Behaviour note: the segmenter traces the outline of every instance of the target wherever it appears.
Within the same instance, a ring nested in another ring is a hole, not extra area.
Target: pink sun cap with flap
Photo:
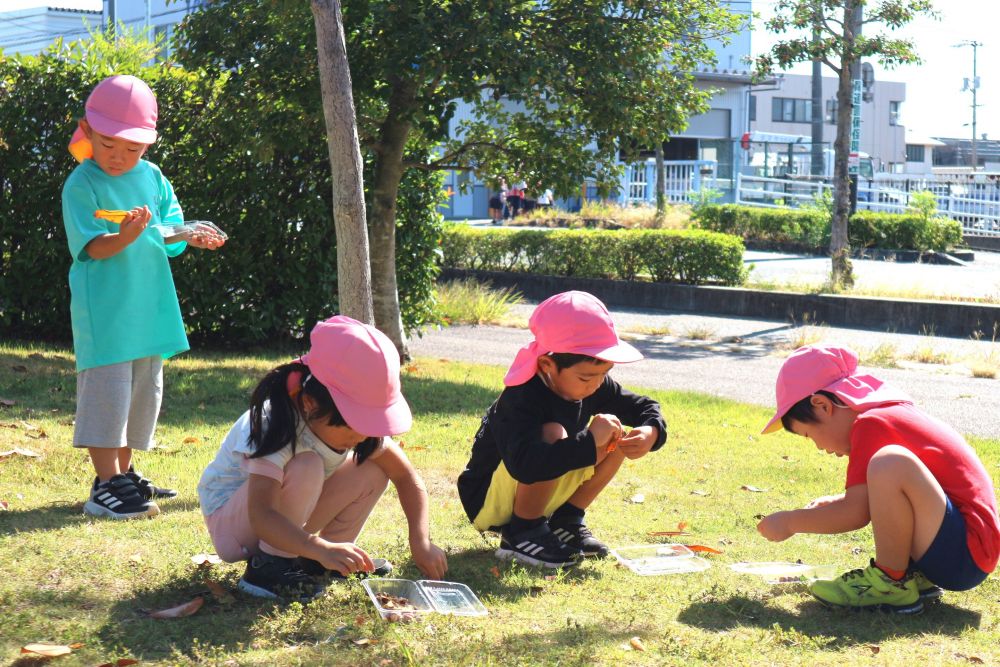
[[[882,404],[913,401],[908,395],[873,376],[856,374],[858,363],[858,356],[852,349],[833,346],[813,345],[798,348],[784,362],[778,374],[775,390],[777,411],[761,432],[772,433],[782,428],[781,418],[798,402],[822,390],[827,391],[837,396],[848,406],[859,411]]]
[[[115,75],[101,80],[90,94],[85,105],[85,118],[92,129],[102,135],[142,144],[154,144],[157,138],[158,105],[154,94],[147,84],[137,77],[129,75]],[[71,139],[70,151],[80,162],[92,156],[92,145],[78,126]]]
[[[529,320],[529,327],[536,339],[519,350],[504,379],[505,386],[517,386],[530,380],[537,371],[537,361],[539,357],[551,353],[571,353],[591,356],[611,363],[629,363],[643,359],[642,354],[628,343],[620,340],[608,310],[601,301],[591,294],[580,291],[567,291],[550,297],[536,307]]]
[[[412,424],[412,414],[400,388],[400,365],[398,352],[388,337],[374,327],[341,315],[317,323],[310,333],[311,350],[298,360],[309,367],[309,372],[324,385],[331,395],[338,409],[350,428],[368,437],[397,435],[408,431]]]

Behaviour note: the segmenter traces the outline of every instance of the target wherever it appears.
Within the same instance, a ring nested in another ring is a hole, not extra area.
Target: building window
[[[906,144],[906,158],[907,162],[925,162],[925,146],[921,145]]]
[[[896,125],[900,125],[900,101],[890,101],[889,106],[889,124],[894,126]]]
[[[811,122],[811,114],[812,104],[811,100],[805,99],[783,98],[776,97],[772,99],[772,121],[779,122],[807,123]]]
[[[757,97],[751,94],[749,97],[749,120],[753,122],[757,120]]]

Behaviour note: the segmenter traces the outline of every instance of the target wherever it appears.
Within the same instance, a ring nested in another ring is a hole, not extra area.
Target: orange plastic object
[[[694,544],[689,544],[685,546],[692,551],[699,552],[714,554],[722,554],[723,552],[719,550],[704,545]]]
[[[94,218],[103,219],[116,224],[121,224],[129,212],[122,210],[111,210],[99,209],[94,212]]]

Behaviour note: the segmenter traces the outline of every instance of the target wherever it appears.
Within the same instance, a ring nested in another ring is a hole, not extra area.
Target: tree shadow
[[[766,600],[737,595],[725,597],[713,596],[690,604],[677,616],[680,622],[709,631],[725,633],[737,628],[750,626],[765,629],[779,627],[785,631],[803,633],[812,637],[823,637],[829,639],[829,648],[840,648],[879,642],[894,636],[932,633],[959,636],[971,628],[979,628],[981,621],[981,614],[941,601],[927,604],[923,613],[917,616],[897,616],[877,612],[840,610],[830,609],[814,599],[803,600],[795,613],[767,604]]]
[[[427,378],[412,374],[407,374],[402,377],[403,392],[415,417],[422,415],[447,413],[482,416],[503,390],[502,386],[492,389],[477,384],[456,382],[434,378]]]

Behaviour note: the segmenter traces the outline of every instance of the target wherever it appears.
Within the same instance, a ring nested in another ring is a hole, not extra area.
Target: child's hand
[[[414,562],[423,575],[428,578],[438,580],[442,579],[448,571],[447,559],[444,551],[429,541],[427,541],[422,544],[411,544],[411,552]]]
[[[623,428],[621,422],[615,415],[605,414],[597,414],[592,419],[589,426],[589,430],[595,440],[596,446],[599,452],[604,452],[610,443],[619,439],[622,437]]]
[[[648,453],[654,445],[658,436],[658,428],[649,425],[636,428],[630,431],[618,441],[617,446],[627,458],[634,460],[640,458]]]
[[[806,509],[811,509],[831,504],[840,501],[844,499],[844,493],[832,495],[817,498],[811,501],[806,505]]]
[[[337,571],[346,576],[361,572],[370,572],[374,570],[374,565],[370,557],[363,549],[352,543],[327,543],[324,551],[317,560],[328,569]]]
[[[194,247],[202,249],[215,250],[222,246],[225,242],[224,238],[214,233],[210,232],[195,231],[188,240],[188,244]]]
[[[770,514],[762,519],[757,526],[758,531],[767,539],[771,541],[777,542],[784,541],[796,533],[791,529],[789,519],[789,512],[782,511]]]
[[[152,217],[150,210],[146,205],[142,207],[136,207],[130,210],[120,225],[119,236],[125,240],[127,244],[131,243],[144,231]]]

